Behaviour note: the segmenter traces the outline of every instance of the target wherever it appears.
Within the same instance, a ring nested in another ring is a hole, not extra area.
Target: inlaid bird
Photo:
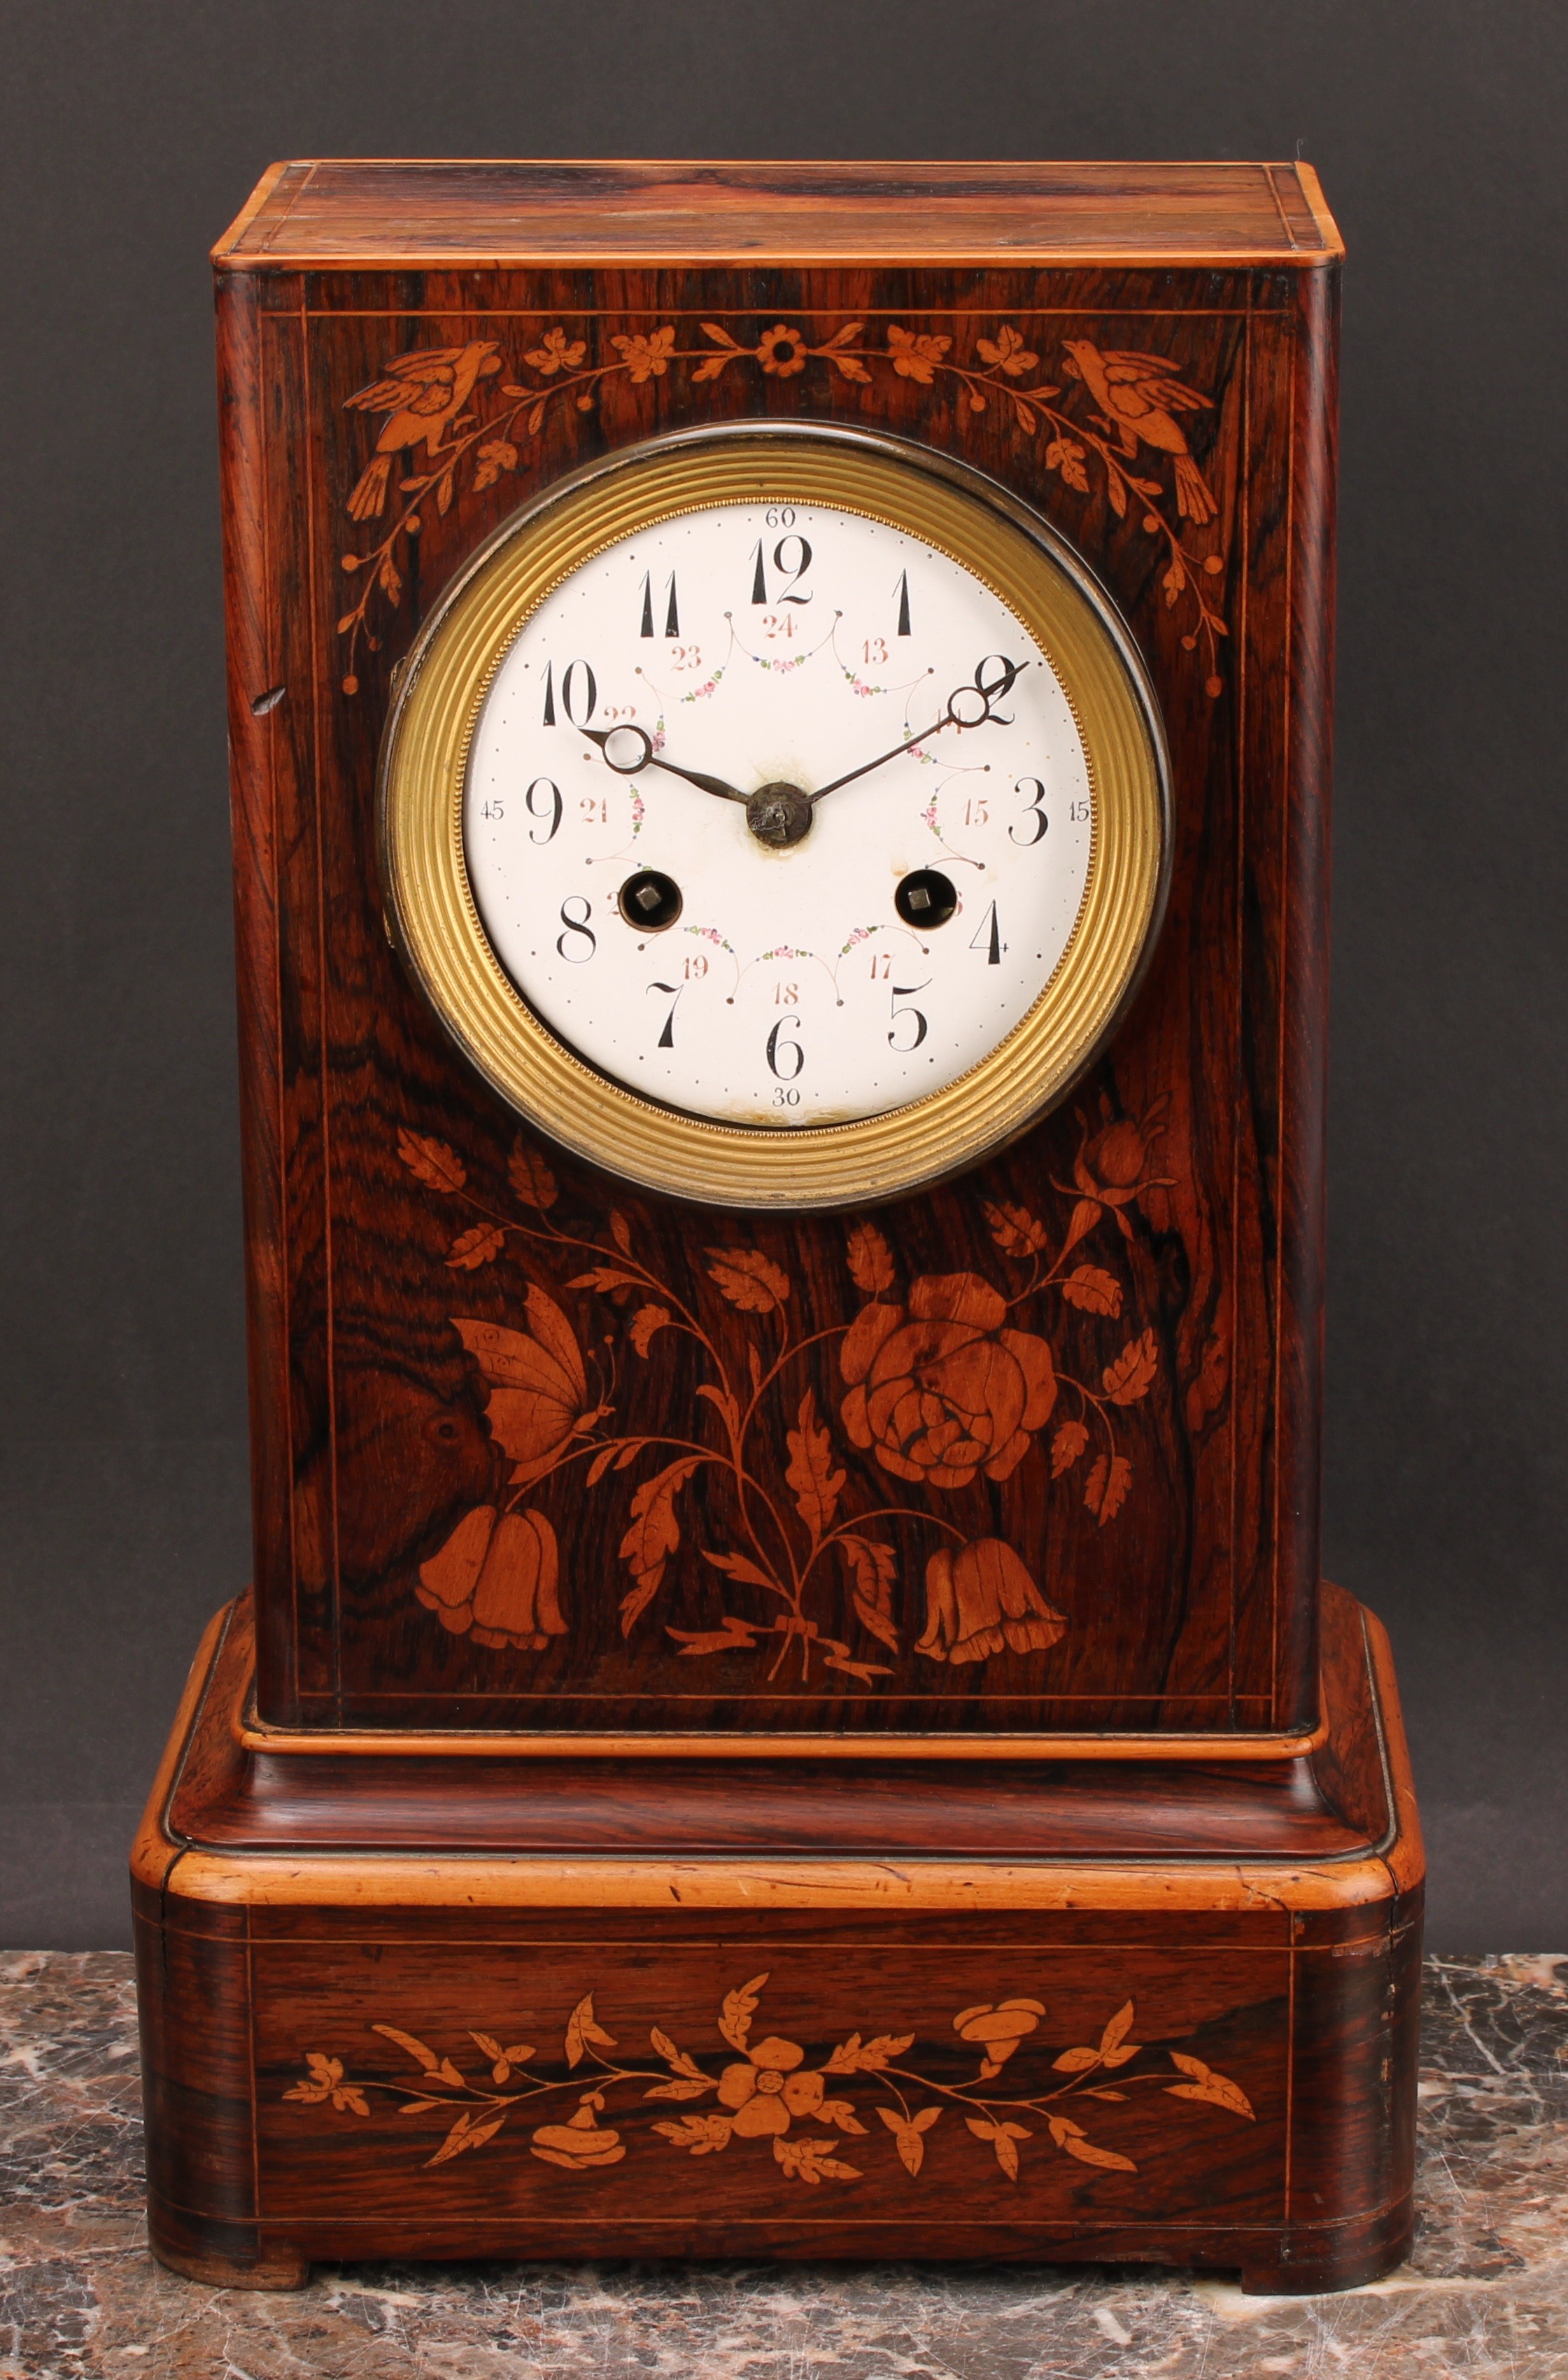
[[[360,521],[383,512],[393,455],[423,443],[432,460],[437,457],[448,431],[462,426],[462,409],[478,381],[500,370],[500,354],[494,342],[473,342],[461,348],[417,351],[398,358],[388,365],[385,376],[346,398],[346,407],[389,415],[378,439],[375,454],[349,497],[347,508],[352,518]]]
[[[1186,438],[1173,416],[1176,411],[1208,408],[1211,400],[1183,384],[1169,359],[1126,351],[1100,351],[1087,340],[1064,341],[1064,370],[1084,382],[1102,410],[1095,425],[1117,440],[1120,453],[1132,458],[1141,442],[1173,456],[1177,508],[1179,515],[1200,524],[1215,516],[1217,504],[1190,453]]]

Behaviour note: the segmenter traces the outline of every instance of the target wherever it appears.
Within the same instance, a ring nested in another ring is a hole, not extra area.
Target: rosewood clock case
[[[217,250],[256,1544],[255,1585],[210,1635],[137,1849],[155,2246],[183,2271],[286,2286],[318,2255],[675,2252],[1145,2258],[1241,2265],[1250,2287],[1326,2287],[1383,2269],[1407,2238],[1420,1856],[1388,1655],[1374,1623],[1319,1582],[1329,681],[1338,237],[1309,167],[317,164],[274,167]],[[1133,1006],[1075,1092],[1012,1147],[931,1191],[841,1214],[746,1213],[637,1191],[551,1146],[465,1064],[392,945],[377,840],[377,756],[404,661],[428,611],[506,517],[565,474],[667,431],[755,419],[861,427],[970,464],[1044,516],[1110,593],[1152,677],[1171,757],[1172,849],[1165,921]]]

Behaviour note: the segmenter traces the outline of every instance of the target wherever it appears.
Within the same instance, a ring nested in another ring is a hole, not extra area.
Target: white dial
[[[949,554],[883,521],[832,505],[720,503],[668,517],[594,553],[537,604],[502,662],[475,723],[464,789],[463,840],[468,880],[491,946],[532,1009],[584,1060],[647,1098],[724,1124],[818,1126],[886,1112],[943,1087],[985,1058],[1029,1010],[1063,959],[1084,902],[1095,832],[1093,781],[1073,710],[1048,656],[1001,596]]]

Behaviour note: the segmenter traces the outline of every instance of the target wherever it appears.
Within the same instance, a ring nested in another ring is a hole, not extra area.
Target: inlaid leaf
[[[515,1194],[526,1204],[541,1211],[547,1211],[557,1201],[558,1186],[547,1163],[520,1138],[515,1146],[508,1160],[508,1178]]]
[[[418,2038],[387,2024],[376,2023],[371,2028],[407,2051],[426,2072],[435,2072],[441,2062],[436,2053]]]
[[[429,2168],[439,2165],[465,2151],[483,2144],[498,2132],[505,2119],[504,2115],[477,2124],[467,2110],[458,2119],[433,2155],[425,2162]]]
[[[869,1296],[873,1296],[893,1285],[895,1275],[892,1253],[884,1235],[873,1222],[862,1221],[854,1226],[848,1236],[846,1257],[849,1271],[856,1285]]]
[[[1158,1368],[1159,1352],[1155,1330],[1149,1329],[1129,1342],[1117,1358],[1102,1372],[1102,1390],[1111,1402],[1123,1407],[1138,1401],[1148,1391]]]
[[[857,2032],[833,2050],[820,2070],[827,2075],[881,2071],[909,2049],[914,2040],[914,2034],[875,2036],[865,2043]]]
[[[466,1170],[449,1145],[430,1136],[404,1131],[399,1132],[398,1154],[401,1160],[423,1184],[446,1196],[461,1191],[467,1184]]]
[[[1121,1284],[1109,1272],[1085,1264],[1077,1268],[1061,1282],[1064,1296],[1074,1305],[1095,1314],[1113,1318],[1120,1314],[1122,1306]]]
[[[1133,2161],[1113,2152],[1100,2148],[1087,2139],[1079,2126],[1065,2118],[1052,2116],[1048,2119],[1051,2135],[1054,2143],[1080,2162],[1105,2168],[1133,2172],[1138,2170]]]
[[[1106,492],[1113,513],[1119,517],[1124,517],[1126,511],[1126,494],[1120,472],[1113,468],[1108,469],[1106,477]]]
[[[631,1256],[632,1251],[632,1236],[630,1227],[625,1215],[618,1210],[612,1210],[610,1218],[611,1235],[624,1255]]]
[[[707,2082],[702,2070],[689,2055],[679,2049],[671,2037],[658,2027],[652,2027],[650,2036],[651,2046],[677,2075]]]
[[[634,1350],[639,1355],[646,1358],[652,1337],[672,1321],[672,1316],[668,1309],[657,1304],[650,1304],[638,1309],[632,1318],[629,1334]]]
[[[833,2156],[831,2152],[834,2144],[829,2141],[790,2140],[775,2134],[772,2144],[774,2157],[785,2173],[812,2185],[818,2185],[822,2179],[859,2179],[860,2169]]]
[[[646,1285],[635,1276],[614,1268],[594,1268],[568,1281],[565,1286],[571,1289],[589,1289],[606,1293],[620,1288],[643,1289]]]
[[[744,1555],[703,1549],[703,1560],[737,1581],[760,1586],[770,1591],[774,1589],[777,1583],[757,1563]]]
[[[822,2100],[816,2112],[820,2120],[828,2121],[842,2132],[856,2135],[865,2135],[866,2128],[858,2119],[853,2106],[849,2101],[829,2097]]]
[[[782,1269],[760,1250],[710,1247],[706,1252],[710,1258],[709,1273],[727,1301],[742,1310],[766,1314],[780,1309],[790,1295],[790,1281]]]
[[[1107,1457],[1100,1455],[1092,1466],[1085,1489],[1085,1501],[1088,1510],[1097,1516],[1102,1526],[1109,1523],[1121,1509],[1131,1484],[1132,1469],[1130,1462],[1123,1456]]]
[[[1114,2068],[1125,2063],[1138,2054],[1141,2045],[1127,2039],[1135,2016],[1135,2004],[1129,2000],[1108,2021],[1101,2036],[1099,2054],[1107,2068]]]
[[[905,2168],[913,2178],[920,2172],[924,2155],[924,2134],[939,2120],[942,2110],[936,2107],[920,2110],[912,2119],[906,2120],[899,2111],[879,2106],[876,2111],[886,2127],[893,2133],[896,2151]]]
[[[1212,2070],[1202,2061],[1187,2054],[1171,2051],[1172,2061],[1192,2079],[1186,2082],[1165,2086],[1166,2095],[1204,2101],[1219,2106],[1248,2120],[1255,2120],[1254,2111],[1246,2095],[1236,2083]]]
[[[825,1656],[823,1665],[826,1669],[849,1674],[863,1683],[869,1684],[878,1678],[894,1674],[889,1666],[873,1664],[858,1660],[850,1656],[848,1648],[831,1639],[821,1639],[829,1648]]]
[[[681,1657],[700,1657],[737,1650],[754,1649],[758,1624],[725,1614],[719,1629],[709,1631],[684,1631],[670,1627],[665,1632],[680,1645]]]
[[[655,2123],[652,2129],[695,2156],[722,2150],[729,2142],[733,2128],[732,2119],[711,2114],[702,2116],[687,2116],[678,2119]]]
[[[751,2021],[758,2006],[760,1993],[769,1979],[769,1971],[764,1971],[725,1995],[718,2022],[720,2035],[736,2051],[744,2054],[747,2049]]]
[[[1053,1435],[1051,1447],[1051,1468],[1052,1477],[1059,1477],[1076,1462],[1088,1445],[1088,1428],[1080,1421],[1069,1421],[1062,1425]]]
[[[1069,2072],[1086,2071],[1100,2063],[1099,2053],[1089,2046],[1078,2046],[1064,2051],[1051,2061],[1056,2071]]]
[[[622,1631],[626,1636],[661,1585],[668,1557],[680,1544],[680,1528],[675,1513],[675,1499],[700,1464],[701,1457],[681,1457],[642,1485],[632,1497],[630,1524],[621,1541],[618,1553],[629,1567],[635,1583],[620,1606]]]
[[[616,2046],[615,2041],[596,2021],[592,1996],[590,1992],[576,2005],[568,2020],[565,2038],[565,2053],[568,2068],[575,2070],[590,2047],[612,2048]]]
[[[611,1467],[621,1450],[618,1445],[613,1442],[597,1452],[590,1465],[586,1476],[586,1485],[591,1488]]]
[[[846,1477],[845,1470],[833,1468],[832,1439],[818,1419],[813,1390],[808,1387],[797,1410],[797,1427],[785,1435],[790,1458],[785,1470],[786,1482],[795,1493],[796,1507],[810,1534],[814,1548],[831,1526]]]
[[[502,1227],[479,1223],[465,1231],[453,1243],[444,1261],[450,1269],[475,1270],[494,1260],[504,1245],[505,1232]]]
[[[994,1242],[1004,1255],[1019,1259],[1044,1252],[1048,1244],[1044,1226],[1027,1210],[1017,1204],[987,1202],[982,1209]]]
[[[667,2082],[653,2085],[642,2094],[645,2100],[684,2101],[699,2097],[716,2087],[708,2078],[690,2078],[679,2077]]]
[[[851,1574],[853,1606],[862,1624],[894,1653],[901,1647],[893,1610],[893,1589],[896,1578],[897,1556],[894,1548],[854,1534],[837,1539]]]
[[[991,2141],[1000,2167],[1009,2179],[1016,2180],[1019,2175],[1019,2163],[1015,2142],[1032,2137],[1027,2129],[1009,2121],[993,2123],[967,2117],[965,2121],[970,2132],[978,2138]]]

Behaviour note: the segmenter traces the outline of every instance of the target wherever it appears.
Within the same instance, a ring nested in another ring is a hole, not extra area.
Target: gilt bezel
[[[1148,672],[1113,603],[1078,556],[1026,504],[975,469],[885,434],[822,426],[749,421],[674,433],[622,450],[555,482],[479,548],[439,601],[411,650],[383,734],[378,784],[379,844],[389,924],[413,974],[456,1047],[502,1098],[560,1147],[647,1189],[711,1206],[809,1212],[882,1204],[964,1172],[1016,1138],[1065,1096],[1117,1027],[1158,936],[1169,870],[1171,791],[1165,742]],[[1080,727],[1096,805],[1091,858],[1076,922],[1057,966],[1026,1014],[984,1058],[938,1090],[875,1115],[824,1126],[743,1126],[715,1122],[639,1095],[579,1057],[525,1001],[489,942],[470,888],[463,844],[463,797],[469,742],[492,676],[533,611],[564,579],[612,543],[681,513],[721,503],[825,504],[903,528],[945,552],[1011,608],[1053,663]]]

